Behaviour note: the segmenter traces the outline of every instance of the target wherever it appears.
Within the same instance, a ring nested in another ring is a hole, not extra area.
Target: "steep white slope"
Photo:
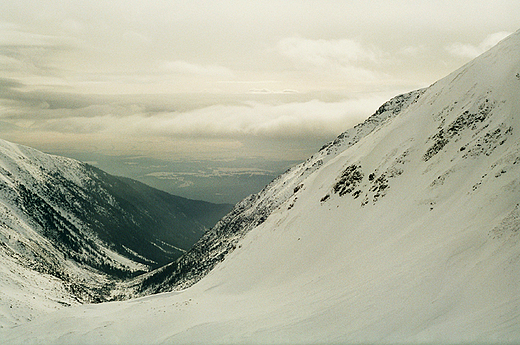
[[[222,242],[233,241],[233,250],[227,250],[214,268],[196,284],[185,290],[123,302],[67,308],[0,334],[10,343],[175,343],[241,343],[520,343],[520,30],[480,57],[421,92],[418,98],[350,145],[331,144],[326,150],[336,151],[304,175],[291,171],[277,180],[255,199],[245,202],[254,208],[244,208],[253,215],[256,206],[261,221],[254,217],[241,225],[248,231],[235,231],[236,236],[223,236]],[[252,205],[266,193],[278,197],[266,208]],[[206,250],[218,247],[219,236],[215,234],[213,243]]]
[[[0,328],[16,325],[65,306],[77,305],[82,297],[89,301],[91,294],[84,290],[86,286],[99,290],[110,281],[106,275],[67,259],[68,253],[57,248],[44,234],[45,230],[25,212],[25,208],[20,201],[23,197],[18,193],[26,186],[35,187],[45,182],[46,171],[59,171],[68,180],[81,185],[88,182],[81,163],[61,157],[47,155],[35,150],[0,140],[0,320]],[[107,249],[106,254],[113,257],[116,265],[127,265],[135,270],[142,269],[142,265],[114,253]],[[75,219],[64,210],[59,210],[60,214],[71,220]],[[93,240],[96,235],[90,234]],[[61,188],[58,184],[54,188]]]
[[[0,251],[0,260],[2,264],[0,268],[0,328],[8,327],[32,320],[37,317],[62,308],[65,306],[78,305],[78,301],[70,292],[66,287],[64,281],[51,275],[35,271],[21,264],[3,251]]]
[[[354,145],[364,137],[377,129],[415,102],[425,90],[419,90],[395,97],[382,105],[374,114],[362,123],[344,132],[333,141],[322,147],[319,152],[312,156],[304,162],[292,168],[274,180],[261,191],[246,198],[236,205],[232,211],[224,217],[209,231],[184,255],[178,260],[158,269],[137,278],[135,282],[139,287],[141,295],[180,290],[190,286],[197,282],[209,272],[231,252],[236,249],[239,240],[249,231],[264,222],[272,212],[289,201],[288,209],[292,207],[298,198],[298,192],[303,186],[303,181],[340,153]]]
[[[214,217],[224,214],[226,205],[218,205],[176,197],[134,181],[109,175],[100,170],[75,160],[43,153],[34,149],[0,140],[0,327],[12,326],[32,319],[36,316],[64,306],[122,298],[133,294],[131,289],[118,289],[122,278],[145,272],[177,258],[199,238]]]

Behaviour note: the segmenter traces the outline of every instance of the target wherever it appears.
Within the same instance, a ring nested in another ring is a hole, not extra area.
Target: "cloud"
[[[63,53],[77,48],[80,44],[78,40],[64,35],[49,35],[27,31],[21,26],[4,22],[0,24],[0,69],[6,72],[14,73],[27,76],[36,75],[55,75],[59,74],[59,70],[54,63],[57,56]]]
[[[163,62],[162,66],[164,70],[175,73],[196,75],[203,76],[217,77],[230,78],[234,77],[234,73],[229,69],[225,67],[216,65],[203,65],[195,64],[180,60],[174,61],[167,61]]]
[[[123,102],[116,97],[112,96],[85,95],[70,93],[66,93],[43,91],[27,91],[27,85],[16,80],[5,78],[0,78],[0,118],[16,120],[29,119],[36,121],[42,121],[46,119],[51,119],[75,117],[83,117],[87,119],[102,114],[127,115],[142,111],[141,106],[127,102]]]
[[[18,126],[12,124],[8,122],[0,121],[0,133],[4,133],[12,132],[18,130],[19,130]]]
[[[489,49],[495,45],[500,41],[512,33],[503,31],[488,35],[484,40],[477,45],[468,44],[457,42],[445,47],[446,50],[453,55],[460,57],[472,59],[476,57]]]
[[[152,135],[165,136],[198,137],[241,138],[250,136],[268,138],[279,138],[328,137],[338,133],[338,128],[347,128],[357,123],[369,114],[366,113],[367,105],[375,101],[371,99],[357,99],[334,103],[329,103],[316,100],[275,105],[252,102],[241,105],[216,105],[182,113],[164,113],[145,118],[139,115],[132,118],[131,123],[135,130],[139,129]],[[379,103],[378,99],[374,104]]]
[[[64,133],[98,133],[120,135],[127,135],[133,137],[151,137],[240,138],[247,136],[266,137],[298,137],[313,136],[324,137],[336,134],[339,128],[355,124],[368,114],[363,113],[366,105],[364,101],[347,101],[339,103],[327,103],[315,100],[310,102],[285,104],[276,106],[251,102],[246,105],[217,105],[182,113],[160,113],[151,115],[139,113],[123,115],[130,109],[113,106],[92,106],[75,111],[69,110],[70,116],[43,121],[39,127],[41,130]],[[88,111],[90,116],[84,116]],[[92,113],[100,114],[94,117]]]
[[[426,52],[428,48],[424,45],[421,45],[417,46],[406,46],[398,50],[397,54],[404,57],[415,57],[420,56]]]
[[[26,46],[36,46],[40,47],[51,46],[57,46],[71,43],[71,39],[61,36],[51,35],[47,35],[25,31],[21,26],[10,23],[5,23],[0,23],[0,46],[19,46],[17,47]]]
[[[293,158],[289,151],[319,146],[363,120],[385,100],[388,95],[376,95],[331,102],[316,100],[305,100],[309,95],[275,93],[264,96],[279,99],[270,103],[255,101],[242,101],[236,104],[215,104],[182,111],[162,111],[159,103],[158,111],[150,111],[146,103],[110,100],[102,104],[94,98],[90,104],[86,98],[83,104],[68,104],[67,98],[53,100],[47,99],[47,108],[37,104],[37,98],[22,99],[25,105],[22,111],[7,113],[0,112],[0,120],[11,125],[10,130],[5,132],[4,139],[31,145],[34,141],[51,145],[44,149],[91,150],[108,154],[142,154],[156,157],[162,155],[190,157],[205,156],[221,157],[217,153],[226,153],[224,157],[248,156],[254,153],[261,155],[270,150],[275,155]],[[17,86],[17,83],[8,80],[3,83],[8,86]],[[297,151],[297,158],[308,155]]]
[[[374,79],[381,75],[373,67],[381,61],[383,55],[375,47],[367,47],[356,41],[351,39],[328,40],[322,39],[314,40],[296,37],[282,39],[278,43],[277,48],[280,54],[289,59],[299,68],[307,69],[334,74],[340,73],[355,79]]]
[[[25,127],[30,122],[30,131],[48,135],[52,133],[85,135],[94,134],[110,137],[149,138],[156,136],[160,137],[195,138],[225,138],[234,140],[245,137],[274,138],[290,137],[295,138],[304,138],[310,136],[317,138],[326,138],[338,134],[338,128],[347,128],[359,122],[387,98],[386,96],[365,95],[350,99],[338,98],[327,102],[316,99],[312,94],[301,94],[293,90],[287,90],[283,92],[271,92],[267,90],[256,90],[243,96],[215,97],[211,99],[204,95],[191,99],[186,95],[175,100],[141,96],[106,96],[26,90],[26,85],[14,79],[2,78],[0,82],[0,120]]]
[[[5,92],[12,89],[22,88],[26,85],[22,83],[17,80],[8,78],[1,78],[0,76],[0,95],[4,92]]]

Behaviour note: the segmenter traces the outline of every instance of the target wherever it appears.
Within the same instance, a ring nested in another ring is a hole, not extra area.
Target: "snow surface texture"
[[[196,246],[200,264],[178,263],[169,282],[176,288],[190,285],[187,289],[128,301],[65,308],[0,334],[8,343],[121,343],[125,344],[162,343],[182,344],[319,343],[520,343],[520,30],[470,63],[424,90],[396,98],[365,124],[345,133],[304,164],[287,172],[257,195],[245,200]],[[368,127],[371,120],[377,122],[372,128]]]
[[[80,162],[59,157],[46,155],[35,150],[0,140],[0,256],[1,260],[0,271],[0,327],[15,325],[64,306],[79,304],[80,298],[74,294],[73,289],[80,295],[85,284],[100,289],[108,280],[102,273],[84,269],[80,266],[66,259],[66,253],[60,248],[53,245],[52,241],[44,236],[44,230],[36,224],[34,219],[26,213],[25,202],[28,194],[27,184],[35,189],[44,184],[46,171],[60,171],[62,176],[78,185],[85,185],[86,179]],[[139,264],[125,258],[119,265],[127,264],[135,270],[140,269]],[[108,255],[116,256],[105,248]],[[85,295],[85,300],[92,296]],[[102,260],[109,261],[108,257]]]
[[[289,170],[269,184],[259,193],[248,197],[236,205],[234,209],[219,222],[199,240],[190,251],[178,260],[159,269],[138,277],[141,295],[178,290],[191,286],[203,277],[224,259],[226,255],[236,249],[239,241],[247,232],[264,222],[271,213],[282,205],[289,202],[288,209],[292,208],[298,198],[297,193],[303,186],[303,181],[326,163],[343,151],[352,146],[383,123],[397,114],[416,100],[424,90],[419,90],[395,97],[381,106],[376,113],[364,122],[343,133],[334,141],[324,146],[319,152],[308,159],[303,163]]]
[[[122,291],[118,285],[123,277],[130,277],[160,266],[177,258],[200,238],[217,211],[220,218],[224,213],[218,205],[176,197],[131,180],[112,176],[100,170],[72,159],[45,154],[30,148],[0,140],[0,327],[16,325],[55,309],[85,302],[95,302],[125,298],[132,294],[131,284],[125,283]]]

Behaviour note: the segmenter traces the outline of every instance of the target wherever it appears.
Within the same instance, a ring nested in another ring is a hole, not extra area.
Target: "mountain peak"
[[[447,87],[446,92],[453,90],[453,87],[449,87],[450,84],[459,84],[454,88],[461,92],[468,91],[474,86],[478,86],[491,89],[508,89],[516,83],[520,81],[520,29],[498,43],[493,47],[468,63],[437,82],[433,85],[432,89],[444,88]]]

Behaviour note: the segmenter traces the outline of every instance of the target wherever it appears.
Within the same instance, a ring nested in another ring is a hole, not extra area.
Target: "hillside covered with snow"
[[[45,154],[36,150],[4,141],[0,142],[0,327],[22,323],[38,315],[69,305],[125,298],[132,293],[129,289],[122,290],[117,286],[124,280],[158,267],[175,259],[188,249],[228,210],[227,205],[218,205],[176,197],[131,180],[112,176],[96,168],[71,159]]]
[[[305,162],[279,177],[259,193],[241,202],[180,259],[139,278],[141,293],[167,292],[132,300],[66,308],[11,329],[0,331],[0,336],[10,343],[37,343],[206,344],[415,343],[520,343],[520,35],[518,31],[481,56],[425,89],[399,96],[386,103],[369,119],[344,133]]]

